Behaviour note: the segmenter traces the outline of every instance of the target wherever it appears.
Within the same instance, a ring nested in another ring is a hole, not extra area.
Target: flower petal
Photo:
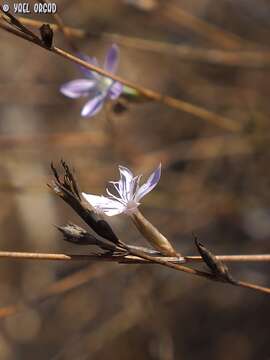
[[[135,177],[132,180],[132,182],[131,187],[132,185],[133,200],[134,200],[136,194],[139,189],[139,186],[142,175],[139,175]]]
[[[81,114],[81,116],[86,117],[91,117],[95,115],[102,109],[103,103],[105,99],[105,97],[103,94],[101,95],[96,96],[87,102],[82,109]]]
[[[122,166],[119,166],[120,178],[119,183],[118,181],[119,187],[119,192],[122,199],[126,202],[127,202],[133,198],[132,185],[132,181],[134,177],[134,175],[131,170],[126,167]]]
[[[120,165],[117,167],[119,168],[120,176],[123,176],[126,180],[130,182],[134,176],[133,172],[131,170],[124,166]]]
[[[99,65],[98,61],[95,57],[91,57],[85,54],[79,53],[78,56],[81,59],[97,67],[99,67]],[[88,77],[89,78],[94,79],[100,76],[95,72],[88,69],[83,66],[79,65],[79,67],[84,76]]]
[[[115,200],[113,200],[103,196],[92,195],[90,194],[82,193],[83,196],[90,204],[92,206],[96,209],[97,212],[102,212],[106,214],[108,216],[112,216],[117,215],[125,211],[125,206],[119,202]]]
[[[109,98],[113,100],[117,99],[121,94],[123,90],[123,86],[122,84],[118,82],[114,82],[109,89],[108,94]]]
[[[71,81],[64,84],[60,87],[60,92],[64,95],[70,98],[78,98],[83,96],[87,96],[90,90],[94,88],[96,85],[96,81],[92,80],[84,79],[78,79]]]
[[[115,44],[114,43],[108,51],[105,59],[104,68],[107,71],[113,73],[115,73],[117,69],[119,57],[119,49],[117,45]]]
[[[156,186],[160,179],[161,173],[161,163],[158,168],[150,175],[148,179],[138,190],[135,195],[135,200],[138,201],[152,190],[153,190],[155,186]]]

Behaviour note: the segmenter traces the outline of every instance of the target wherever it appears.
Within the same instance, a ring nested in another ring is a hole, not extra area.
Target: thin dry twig
[[[17,259],[21,259],[36,260],[41,261],[39,260],[60,261],[83,261],[81,260],[90,261],[95,261],[100,260],[100,256],[98,255],[89,255],[85,254],[81,255],[65,254],[50,253],[24,252],[18,252],[0,251],[0,258]],[[112,258],[107,257],[106,260],[110,261]],[[105,257],[103,260],[105,261]]]
[[[126,255],[122,257],[115,258],[114,256],[110,256],[102,257],[100,255],[86,254],[78,254],[56,253],[25,252],[4,251],[0,251],[0,258],[17,259],[39,260],[56,261],[103,261],[107,262],[116,261],[122,263],[148,264],[154,261],[147,259],[143,259],[139,256],[131,255]],[[270,254],[264,254],[244,255],[217,255],[216,258],[223,261],[230,262],[238,262],[242,263],[257,262],[270,262]],[[177,263],[179,258],[175,257],[155,256],[155,260],[163,259],[167,262],[172,263]],[[203,261],[202,256],[184,256],[185,262],[199,262]]]
[[[261,68],[270,66],[270,53],[266,50],[257,49],[247,50],[243,49],[239,50],[225,50],[214,48],[202,48],[193,46],[176,44],[154,40],[144,39],[120,34],[103,32],[97,33],[67,26],[64,26],[65,32],[70,37],[82,39],[96,39],[108,42],[115,42],[124,47],[132,48],[138,50],[148,51],[166,55],[181,57],[181,60],[203,62],[217,65],[228,66],[234,66]],[[17,17],[24,24],[35,28],[39,28],[43,23],[37,20],[23,17]],[[48,23],[54,31],[58,31],[61,27],[59,25],[52,23]]]
[[[210,280],[219,281],[213,274],[195,269],[175,263],[176,259],[174,258],[171,259],[167,257],[156,257],[149,255],[142,251],[135,249],[131,249],[130,252],[133,256],[126,255],[122,257],[120,256],[116,257],[112,255],[108,255],[104,256],[87,254],[83,255],[64,254],[46,253],[11,252],[5,251],[0,251],[0,258],[32,260],[67,261],[112,261],[121,263],[146,264],[158,264],[196,276],[203,277]],[[222,255],[216,258],[224,261],[257,262],[270,262],[270,254],[262,255]],[[242,281],[231,282],[232,285],[243,287],[270,294],[270,288],[268,288]],[[202,261],[202,258],[198,256],[195,257],[191,256],[184,257],[189,261],[193,260]],[[1,318],[1,311],[0,316]]]
[[[269,262],[270,260],[270,254],[260,254],[248,255],[244,255],[240,254],[242,255],[216,255],[216,258],[223,261],[230,262]],[[185,256],[185,258],[187,262],[192,261],[190,262],[194,261],[196,262],[198,261],[202,261],[202,257],[200,256]]]
[[[236,49],[240,47],[247,46],[254,46],[254,44],[234,34],[204,20],[195,16],[186,11],[178,5],[167,4],[163,7],[162,12],[163,16],[168,18],[173,21],[179,25],[188,29],[206,38],[217,45],[225,48]]]
[[[139,250],[132,250],[132,254],[141,257],[145,259],[164,266],[196,276],[202,277],[211,280],[220,282],[224,282],[232,285],[250,289],[261,292],[265,293],[270,294],[270,288],[265,287],[246,282],[233,280],[234,281],[229,281],[229,278],[227,281],[223,280],[220,278],[215,276],[214,274],[187,267],[187,266],[171,263],[170,263],[163,259],[159,258],[160,259],[155,259],[154,257],[147,254]]]

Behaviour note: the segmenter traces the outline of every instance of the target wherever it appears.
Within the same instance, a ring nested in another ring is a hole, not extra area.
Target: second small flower
[[[83,97],[88,97],[89,99],[83,107],[80,114],[84,117],[91,117],[95,115],[100,111],[107,100],[115,100],[120,96],[123,90],[122,84],[109,78],[99,74],[96,72],[80,67],[85,77],[68,82],[62,85],[59,91],[66,96],[73,99]],[[116,72],[119,60],[119,47],[115,43],[108,51],[104,62],[103,69],[113,74]],[[98,59],[82,55],[81,58],[93,65],[99,67]]]

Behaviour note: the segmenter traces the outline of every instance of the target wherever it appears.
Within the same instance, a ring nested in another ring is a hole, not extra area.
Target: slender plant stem
[[[270,254],[258,254],[256,255],[222,255],[218,256],[217,254],[216,258],[219,260],[230,262],[270,262]],[[202,261],[202,258],[199,256],[186,256],[185,258],[187,262],[192,261],[196,261],[194,262],[201,261]]]
[[[0,251],[0,258],[18,259],[39,260],[61,261],[74,261],[89,260],[87,261],[94,260],[100,260],[100,256],[96,255],[80,255],[66,254],[44,253],[39,253],[33,252],[35,253],[27,252],[18,252]]]
[[[178,5],[170,4],[166,4],[163,8],[163,16],[167,18],[172,22],[174,22],[178,25],[186,28],[194,32],[199,35],[204,37],[216,45],[221,46],[225,48],[236,49],[243,46],[252,46],[253,43],[243,39],[238,36],[223,29],[213,24],[186,11]]]
[[[164,266],[193,275],[205,278],[209,280],[217,281],[221,281],[221,280],[217,278],[214,274],[187,267],[187,266],[171,263],[163,259],[156,259],[152,256],[150,256],[138,250],[132,250],[131,253],[145,259]],[[247,288],[257,291],[265,293],[270,294],[270,288],[268,288],[250,283],[241,281],[237,281],[231,282],[230,283],[229,281],[224,283],[230,284],[236,286]]]
[[[120,258],[114,256],[102,257],[98,255],[77,255],[65,254],[43,253],[14,252],[1,251],[0,254],[0,258],[17,259],[39,260],[62,261],[76,261],[80,260],[91,261],[114,261],[125,262],[125,257]],[[134,249],[130,249],[130,253],[138,258],[136,263],[141,263],[142,259],[146,260],[145,263],[155,263],[196,276],[203,277],[210,280],[219,281],[213,274],[202,271],[172,262],[168,262],[168,258],[150,256],[139,250]],[[229,261],[270,261],[270,255],[235,255],[231,256],[217,256],[218,259]],[[235,281],[230,284],[270,294],[270,288],[268,288],[242,281]],[[128,256],[126,258],[126,262],[136,262],[136,258]],[[187,257],[187,259],[192,259],[201,260],[201,257]]]
[[[96,33],[83,30],[82,29],[64,26],[65,33],[70,37],[77,38],[87,38],[91,39],[95,38],[109,42],[115,42],[122,46],[139,50],[161,53],[167,55],[180,57],[182,60],[204,62],[219,65],[249,67],[261,68],[270,66],[270,55],[269,51],[260,49],[244,50],[225,50],[213,48],[203,48],[186,45],[182,45],[140,38],[120,34],[101,32],[103,33]],[[29,18],[19,17],[21,23],[38,29],[43,23],[41,21]],[[50,23],[50,25],[54,31],[62,30],[61,29],[60,25]]]
[[[105,258],[98,255],[76,254],[52,253],[26,252],[0,251],[0,258],[19,259],[39,260],[62,261],[79,261],[84,260],[89,261],[94,260],[103,261],[101,260],[112,261],[118,261],[120,258],[113,256]],[[228,262],[270,262],[270,254],[257,254],[253,255],[216,255],[216,259]],[[123,260],[127,260],[127,262],[141,262],[148,263],[147,259],[143,260],[138,258],[142,256],[126,256]],[[174,263],[178,261],[178,257],[165,257],[167,256],[157,257],[156,255],[155,259],[161,259],[167,262]],[[188,262],[197,262],[202,261],[201,256],[185,256],[184,259]],[[153,257],[150,258],[153,260]]]

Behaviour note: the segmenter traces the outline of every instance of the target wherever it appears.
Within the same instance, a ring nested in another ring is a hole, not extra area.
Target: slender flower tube
[[[107,100],[115,100],[120,96],[123,90],[123,86],[118,82],[87,69],[80,67],[83,74],[84,74],[85,78],[77,79],[66,83],[61,86],[60,91],[62,94],[70,98],[74,99],[82,97],[88,97],[89,99],[83,107],[81,111],[81,116],[86,117],[91,117],[95,115],[100,111]],[[117,70],[119,59],[119,47],[114,43],[111,48],[108,50],[103,67],[105,70],[114,74]],[[96,58],[91,58],[82,54],[80,57],[91,64],[99,67],[99,64]]]
[[[161,163],[158,168],[152,173],[144,184],[140,186],[141,175],[135,177],[131,170],[123,166],[119,166],[120,177],[120,181],[111,181],[115,193],[112,193],[108,188],[106,189],[108,196],[101,196],[83,193],[82,194],[83,196],[90,204],[94,208],[97,213],[104,214],[108,216],[114,216],[123,213],[128,214],[140,232],[151,244],[155,248],[163,254],[169,256],[178,256],[178,255],[168,240],[139,212],[138,207],[142,198],[155,188],[159,181],[161,173]]]
[[[145,218],[139,210],[131,214],[131,218],[138,230],[151,244],[154,248],[164,255],[169,256],[176,257],[180,257],[181,255],[175,251],[168,239],[162,234],[160,232],[156,227]]]

